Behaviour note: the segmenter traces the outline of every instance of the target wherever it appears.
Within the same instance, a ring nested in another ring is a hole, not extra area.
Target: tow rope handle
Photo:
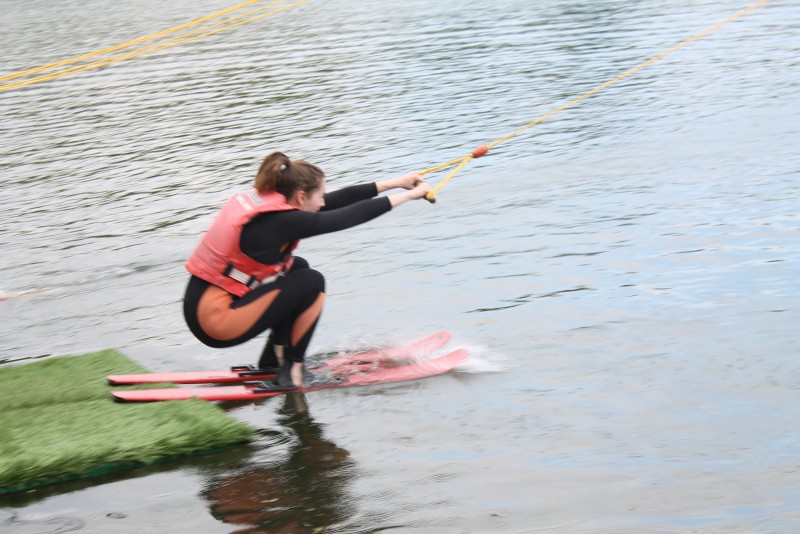
[[[424,198],[433,205],[436,201],[436,195],[441,188],[464,167],[472,160],[486,155],[489,151],[489,146],[485,145],[477,146],[469,155],[422,171],[418,174],[424,175],[437,170],[457,164],[456,168],[451,171],[433,190],[427,193]]]

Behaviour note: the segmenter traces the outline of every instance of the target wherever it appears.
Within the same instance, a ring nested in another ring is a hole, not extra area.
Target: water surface
[[[404,341],[448,328],[473,357],[460,373],[408,384],[323,392],[226,408],[236,417],[264,430],[258,443],[225,453],[2,499],[0,523],[9,532],[382,532],[794,532],[800,519],[798,447],[798,285],[800,93],[800,9],[794,1],[775,1],[495,149],[442,188],[437,204],[413,203],[353,231],[306,240],[299,252],[326,275],[330,299],[311,349],[317,353]],[[261,340],[225,352],[206,348],[191,337],[182,320],[183,263],[221,202],[251,181],[260,159],[273,149],[318,163],[327,172],[329,189],[430,167],[493,141],[746,6],[737,1],[621,2],[403,2],[318,0],[241,28],[120,65],[0,94],[0,192],[4,229],[0,235],[0,290],[13,297],[0,303],[0,359],[20,359],[117,347],[151,370],[211,368],[255,361]],[[102,2],[3,2],[0,72],[7,73],[132,39],[229,7],[224,1],[133,2],[110,9]]]

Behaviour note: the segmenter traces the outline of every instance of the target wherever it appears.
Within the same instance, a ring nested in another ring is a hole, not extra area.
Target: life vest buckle
[[[239,270],[229,264],[223,274],[245,285],[251,290],[263,285],[276,281],[279,277],[284,275],[283,270],[273,275],[264,278],[260,280],[253,276]]]

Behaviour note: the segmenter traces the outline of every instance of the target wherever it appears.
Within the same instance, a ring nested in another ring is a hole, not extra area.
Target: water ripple
[[[798,180],[800,11],[794,1],[777,0],[504,144],[470,165],[442,190],[435,205],[413,203],[351,232],[309,239],[299,251],[326,274],[330,299],[314,344],[350,347],[354,338],[411,338],[423,330],[449,328],[459,342],[502,356],[504,372],[455,375],[379,391],[309,396],[312,411],[360,466],[349,489],[359,510],[341,507],[334,530],[353,532],[390,528],[476,527],[476,531],[657,529],[676,533],[688,525],[713,532],[737,525],[786,527],[796,507],[796,383],[800,217]],[[251,181],[261,157],[275,149],[322,164],[332,188],[430,167],[497,139],[743,7],[738,1],[654,2],[482,1],[466,6],[457,2],[330,0],[305,4],[273,18],[134,61],[0,94],[0,197],[4,226],[0,236],[0,303],[0,360],[119,347],[153,369],[245,363],[260,351],[255,344],[222,353],[201,347],[187,332],[180,312],[185,260],[221,202]],[[110,10],[98,0],[53,4],[37,0],[6,3],[0,31],[5,73],[135,38],[228,7],[222,0],[123,3]],[[298,438],[266,434],[254,464],[270,465],[271,453],[298,446]],[[237,416],[260,421],[269,405]]]

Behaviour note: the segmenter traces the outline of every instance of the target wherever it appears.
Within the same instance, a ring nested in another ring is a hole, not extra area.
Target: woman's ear
[[[287,200],[288,204],[298,207],[302,205],[306,198],[306,193],[301,189],[296,190]]]

